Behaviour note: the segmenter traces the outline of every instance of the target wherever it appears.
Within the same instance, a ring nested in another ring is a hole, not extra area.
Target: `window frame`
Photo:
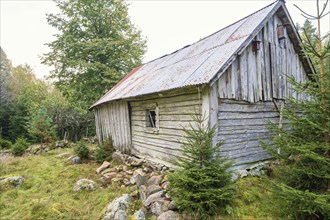
[[[160,125],[159,116],[159,107],[157,106],[153,106],[149,108],[146,108],[145,111],[145,118],[144,131],[147,133],[152,133],[157,134],[159,131],[159,123]],[[151,111],[155,112],[155,123],[154,127],[150,126],[148,126],[148,124],[150,121],[150,112],[153,112]]]

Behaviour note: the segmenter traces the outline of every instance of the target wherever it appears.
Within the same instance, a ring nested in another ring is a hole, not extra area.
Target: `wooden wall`
[[[279,99],[285,99],[286,97],[305,98],[302,94],[298,94],[292,90],[292,86],[288,81],[287,76],[293,76],[298,82],[305,82],[307,77],[298,56],[297,51],[294,51],[293,45],[290,40],[284,27],[285,40],[279,40],[277,34],[277,26],[281,24],[280,20],[275,14],[266,24],[264,28],[257,34],[256,39],[260,41],[260,49],[256,51],[252,51],[252,43],[241,53],[233,63],[221,76],[215,85],[219,92],[219,98],[224,98],[247,101],[253,103],[260,101],[270,101],[274,98]]]
[[[221,149],[222,153],[230,158],[235,160],[234,164],[235,166],[259,161],[264,160],[271,157],[260,147],[260,140],[266,143],[270,143],[270,133],[267,128],[267,124],[270,122],[275,123],[279,123],[279,118],[280,116],[273,102],[270,101],[264,102],[249,103],[244,101],[239,101],[224,99],[219,99],[218,128],[217,141],[223,141],[225,142]]]
[[[158,95],[150,96],[146,96],[141,100],[130,100],[131,112],[132,142],[134,154],[156,161],[166,161],[170,162],[175,157],[180,155],[181,143],[180,143],[185,135],[183,128],[189,128],[189,122],[193,124],[192,115],[199,114],[201,107],[201,98],[200,98],[196,88],[192,89],[194,90],[179,91],[169,94],[165,93],[160,96]],[[157,106],[159,110],[159,130],[154,128],[146,128],[146,110],[155,108]]]
[[[113,141],[114,147],[124,153],[129,153],[131,148],[131,136],[129,116],[128,105],[127,101],[112,101],[112,102],[100,105],[94,110],[96,126],[96,131],[98,138],[101,142],[105,141],[107,138],[111,137]]]
[[[297,82],[306,82],[307,76],[297,54],[284,28],[285,40],[279,40],[277,33],[277,26],[281,24],[280,20],[276,15],[268,21],[265,26],[257,35],[255,39],[260,41],[260,49],[253,52],[252,43],[246,47],[232,64],[212,87],[213,90],[217,91],[217,97],[212,99],[211,102],[218,103],[217,122],[217,129],[218,127],[216,142],[223,140],[225,143],[222,148],[222,152],[227,155],[235,161],[234,165],[237,166],[245,165],[267,159],[271,157],[262,149],[260,141],[270,143],[270,133],[267,128],[268,122],[280,123],[280,116],[278,111],[284,103],[283,100],[289,97],[304,99],[308,98],[303,94],[299,94],[292,89],[292,84],[288,81],[288,77],[294,77]],[[277,103],[277,109],[273,103]]]

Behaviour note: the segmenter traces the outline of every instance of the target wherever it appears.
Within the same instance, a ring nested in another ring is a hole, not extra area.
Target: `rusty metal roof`
[[[188,86],[205,84],[209,83],[219,72],[224,66],[228,66],[231,57],[239,52],[244,46],[248,45],[254,36],[251,36],[260,26],[266,20],[275,13],[278,8],[284,3],[277,1],[246,17],[191,45],[185,47],[170,54],[164,56],[142,65],[134,69],[115,86],[93,105],[90,107],[92,108],[100,104],[114,100],[122,99],[174,89]]]

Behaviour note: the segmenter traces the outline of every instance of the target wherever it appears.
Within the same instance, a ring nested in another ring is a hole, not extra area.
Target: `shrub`
[[[204,121],[201,116],[196,116],[195,119],[197,125],[197,129],[191,125],[189,130],[185,130],[186,136],[186,140],[183,144],[182,156],[175,162],[180,169],[169,175],[168,177],[170,184],[168,192],[171,196],[180,210],[190,215],[194,214],[196,219],[206,219],[219,213],[223,213],[231,209],[230,205],[234,198],[234,185],[231,179],[231,173],[227,170],[231,165],[227,158],[221,156],[219,150],[220,144],[214,146],[212,141],[215,134],[215,127],[209,130],[203,127],[202,123]]]
[[[22,138],[18,138],[15,143],[12,147],[12,151],[14,155],[19,156],[23,155],[25,151],[29,146],[29,144],[26,139]]]
[[[0,149],[10,149],[12,147],[12,143],[10,141],[0,138]]]
[[[74,148],[74,152],[82,159],[88,159],[89,157],[90,152],[88,147],[86,143],[84,141],[80,141],[76,143]]]
[[[112,154],[115,150],[113,143],[111,138],[108,138],[103,144],[99,144],[96,150],[95,160],[99,163],[101,163],[105,161],[110,161],[112,158]]]

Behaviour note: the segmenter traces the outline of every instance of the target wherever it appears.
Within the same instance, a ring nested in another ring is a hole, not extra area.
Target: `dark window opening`
[[[156,111],[154,110],[147,110],[146,113],[146,127],[150,127],[155,128],[156,126]]]

